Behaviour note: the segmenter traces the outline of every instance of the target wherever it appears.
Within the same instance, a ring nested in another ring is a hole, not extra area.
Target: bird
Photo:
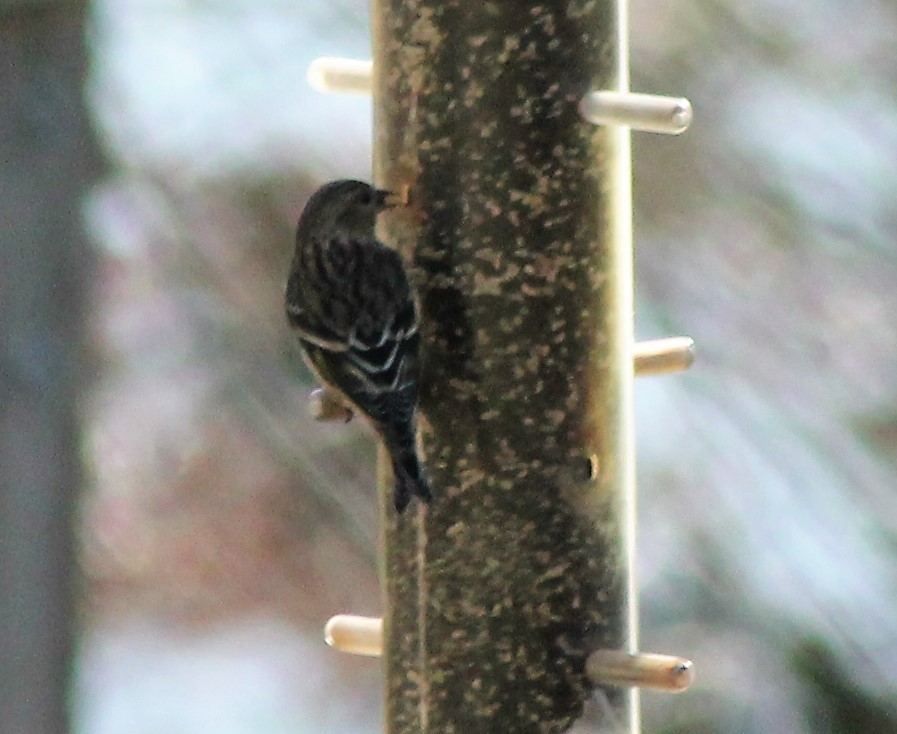
[[[377,240],[375,233],[376,216],[390,206],[391,193],[361,181],[345,179],[327,183],[314,192],[300,214],[285,293],[285,310],[289,325],[298,338],[306,363],[324,386],[343,396],[350,405],[367,417],[388,450],[394,477],[393,505],[400,514],[415,496],[427,504],[434,498],[417,448],[416,431],[419,390],[419,322],[414,293],[401,255]]]

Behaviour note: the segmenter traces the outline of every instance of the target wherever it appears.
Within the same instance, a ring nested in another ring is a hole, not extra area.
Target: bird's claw
[[[322,422],[336,422],[341,421],[347,423],[353,419],[353,411],[346,406],[337,393],[323,388],[317,388],[309,394],[309,412],[314,420]]]

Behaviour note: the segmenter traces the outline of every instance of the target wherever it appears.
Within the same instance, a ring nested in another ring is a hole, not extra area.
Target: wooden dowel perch
[[[383,627],[381,619],[351,615],[336,615],[330,619],[325,627],[324,633],[326,643],[338,650],[352,654],[367,656],[379,657],[382,653]]]
[[[589,678],[597,684],[607,684],[648,688],[674,693],[686,690],[693,683],[694,673],[692,662],[683,658],[653,653],[630,653],[612,650],[600,650],[592,653],[586,661],[586,670]]]
[[[353,416],[353,411],[347,407],[341,398],[333,392],[325,388],[318,388],[309,393],[308,408],[309,413],[316,421],[327,422],[349,422]]]
[[[644,94],[624,93],[613,91],[594,91],[585,95],[580,102],[580,111],[584,118],[595,124],[614,125],[624,125],[636,130],[667,134],[679,134],[685,131],[691,123],[692,111],[690,102],[684,98],[675,98]]]
[[[688,369],[694,361],[694,341],[689,337],[672,337],[668,338],[635,343],[633,355],[635,376],[663,375]],[[309,396],[309,412],[315,420],[323,422],[348,422],[352,417],[352,411],[335,395],[323,388],[319,388],[312,391]]]
[[[634,369],[636,377],[643,376],[667,374],[688,369],[694,363],[694,341],[689,337],[672,337],[635,343],[633,354],[634,360]]]
[[[608,685],[631,686],[669,692],[682,692],[690,686],[694,678],[692,661],[680,657],[651,653],[640,653],[632,654],[620,651],[600,650],[592,653],[586,661],[586,673],[594,685]],[[366,656],[380,656],[382,652],[382,619],[349,615],[336,615],[325,626],[325,639],[327,644],[342,652]]]
[[[640,93],[600,90],[587,93],[580,101],[580,111],[584,118],[595,124],[626,126],[639,131],[678,135],[688,128],[692,119],[692,107],[688,99]],[[372,65],[370,61],[321,56],[310,64],[307,74],[309,84],[318,91],[336,93],[371,94]]]
[[[368,60],[362,60],[328,57],[321,57],[312,62],[307,71],[307,81],[312,88],[322,92],[334,92],[354,94],[369,95],[371,91],[372,62]]]

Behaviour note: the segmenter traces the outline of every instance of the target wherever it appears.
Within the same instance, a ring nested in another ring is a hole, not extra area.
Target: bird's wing
[[[417,394],[417,369],[418,325],[416,312],[404,266],[398,254],[374,241],[340,240],[313,244],[300,264],[301,280],[288,285],[287,315],[315,369],[323,380],[339,388],[356,404],[379,423],[413,412]]]
[[[308,311],[298,304],[287,302],[286,311],[289,323],[301,341],[305,342],[320,348],[336,352],[347,351],[348,343],[341,340],[337,334],[323,326],[318,320],[310,319]]]
[[[287,285],[285,304],[288,321],[301,340],[327,350],[342,352],[348,349],[348,333],[359,309],[352,301],[351,283],[355,276],[361,244],[355,240],[339,238],[331,240],[311,240],[298,247]]]

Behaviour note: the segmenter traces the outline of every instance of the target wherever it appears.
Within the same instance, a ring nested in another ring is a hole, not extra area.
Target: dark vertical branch
[[[456,3],[443,0],[374,0],[375,177],[378,185],[410,191],[411,206],[385,215],[380,234],[412,261],[423,313],[426,369],[421,425],[426,461],[438,498],[429,509],[414,507],[401,517],[386,511],[386,628],[387,716],[389,732],[561,732],[570,728],[591,700],[602,713],[600,731],[635,731],[635,698],[623,688],[594,692],[585,674],[585,657],[596,648],[629,649],[634,642],[629,564],[632,519],[631,354],[632,332],[628,139],[624,131],[594,127],[580,119],[576,104],[587,90],[625,88],[620,6],[615,0]]]
[[[82,338],[82,311],[87,255],[81,222],[81,197],[96,168],[81,97],[85,64],[83,38],[84,5],[75,3],[0,3],[0,181],[0,326],[2,349],[0,432],[0,717],[3,731],[54,734],[69,730],[66,708],[71,645],[73,571],[71,513],[80,478],[76,409],[79,352]]]

